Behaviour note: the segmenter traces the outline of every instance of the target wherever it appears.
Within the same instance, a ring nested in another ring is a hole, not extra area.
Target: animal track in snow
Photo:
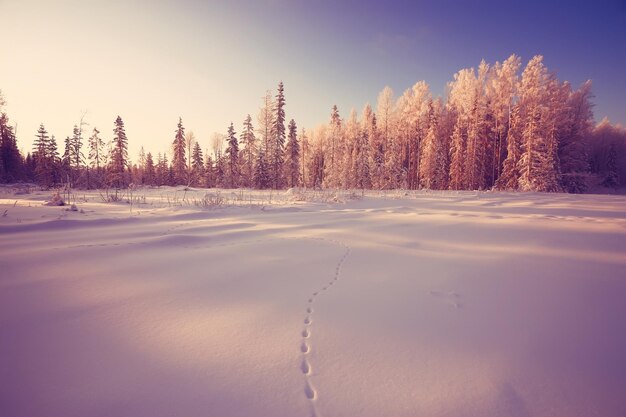
[[[432,290],[429,292],[431,296],[442,299],[449,305],[457,309],[461,308],[463,306],[460,302],[461,296],[457,293],[452,291],[446,292]]]
[[[306,396],[309,400],[315,400],[317,395],[316,396],[316,392],[313,388],[308,380],[307,380],[305,384],[305,388],[304,392]]]
[[[301,370],[304,375],[310,375],[311,371],[311,367],[306,358],[305,357],[302,361],[301,366]]]

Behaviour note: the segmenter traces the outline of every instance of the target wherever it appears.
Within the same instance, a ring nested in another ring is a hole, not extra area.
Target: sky
[[[125,121],[131,159],[136,160],[141,146],[153,153],[169,151],[179,117],[206,150],[213,132],[225,133],[232,121],[238,133],[248,112],[255,120],[266,90],[275,92],[279,80],[285,83],[287,120],[294,118],[299,127],[311,128],[328,121],[331,108],[335,103],[345,118],[353,107],[360,112],[366,102],[375,104],[378,93],[388,84],[397,96],[418,81],[426,80],[434,94],[444,96],[446,84],[460,68],[476,67],[482,58],[491,63],[504,60],[513,53],[521,56],[524,64],[536,54],[544,55],[546,66],[576,87],[590,78],[593,82],[596,121],[606,118],[626,126],[626,0],[588,1],[393,1],[259,0],[255,1],[143,0],[0,0],[0,37],[3,46],[0,61],[0,87],[7,102],[6,113],[17,127],[18,147],[28,152],[40,123],[56,136],[59,146],[84,113],[88,134],[96,126],[105,140],[112,139],[113,122],[118,115]]]

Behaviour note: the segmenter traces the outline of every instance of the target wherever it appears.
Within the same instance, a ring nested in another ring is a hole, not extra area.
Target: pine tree
[[[96,127],[94,127],[92,135],[89,139],[89,158],[91,161],[91,166],[99,172],[104,165],[104,149],[105,145],[103,140],[98,136],[100,132]]]
[[[145,159],[144,180],[145,184],[150,185],[150,186],[155,185],[155,181],[156,177],[155,172],[155,167],[152,154],[148,152]]]
[[[225,174],[225,183],[228,188],[237,188],[239,185],[240,172],[239,171],[239,148],[235,130],[232,121],[227,132],[228,146],[226,150],[227,160],[227,171]]]
[[[126,170],[128,166],[128,162],[127,139],[124,126],[124,123],[120,116],[117,116],[115,123],[114,134],[109,164],[109,181],[111,185],[118,188],[125,187],[127,184],[127,179]]]
[[[356,187],[357,177],[355,159],[359,155],[356,155],[358,143],[361,136],[361,130],[356,111],[352,109],[349,117],[346,123],[343,138],[343,145],[340,153],[343,157],[343,160],[341,164],[341,186],[346,189],[350,189]]]
[[[510,127],[511,117],[511,112],[514,104],[514,100],[517,93],[518,74],[521,63],[520,58],[513,54],[501,64],[498,62],[492,67],[487,85],[487,93],[489,106],[492,116],[492,126],[490,130],[492,133],[491,149],[492,153],[491,162],[491,180],[488,185],[496,184],[497,188],[501,182],[498,182],[500,176],[503,168],[502,164],[506,155],[508,131]]]
[[[209,153],[207,151],[207,155],[206,159],[204,172],[205,174],[204,181],[205,179],[205,187],[210,188],[214,188],[215,186],[215,168],[213,164],[213,161]]]
[[[42,122],[37,132],[36,138],[33,144],[33,156],[35,163],[35,174],[37,182],[42,185],[48,187],[52,186],[55,181],[54,175],[55,173],[55,159],[53,143],[56,145],[56,141],[51,141],[45,128]]]
[[[362,120],[357,140],[354,149],[353,159],[354,163],[354,175],[355,179],[354,183],[354,187],[362,189],[367,189],[371,188],[370,156],[370,146],[369,142],[372,131],[371,123],[373,115],[368,103],[363,110]]]
[[[460,119],[457,119],[451,139],[450,152],[450,158],[449,189],[454,190],[460,190],[464,189],[464,173],[463,168],[464,164],[465,144],[465,140],[462,129]]]
[[[82,138],[80,129],[75,125],[73,129],[73,135],[70,141],[71,166],[77,170],[79,170],[84,164],[84,156],[82,152]]]
[[[288,140],[285,153],[286,154],[285,167],[285,176],[287,183],[287,187],[297,187],[300,183],[300,146],[297,137],[297,127],[295,122],[292,118],[288,127]]]
[[[393,91],[390,87],[386,86],[381,92],[378,97],[377,110],[377,126],[380,137],[381,155],[382,159],[379,166],[375,166],[376,174],[381,176],[377,178],[377,188],[381,189],[395,186],[397,180],[396,176],[397,172],[395,167],[390,170],[395,163],[397,155],[392,155],[396,150],[394,145],[393,134],[394,127],[393,124],[394,101],[393,96]]]
[[[7,104],[0,89],[0,182],[12,182],[27,179],[27,172],[29,165],[25,163],[17,146],[16,133],[13,127],[9,123],[9,119],[3,107]],[[29,159],[28,163],[33,163]]]
[[[9,120],[5,112],[1,112],[1,108],[2,96],[0,96],[0,182],[12,182],[24,179],[24,168],[21,154],[18,149],[15,134],[12,126],[9,125]]]
[[[606,187],[617,189],[620,184],[620,180],[618,172],[617,155],[617,148],[614,142],[610,144],[607,160],[607,172],[602,184]]]
[[[507,154],[503,164],[502,174],[501,174],[496,183],[496,188],[503,190],[517,190],[519,186],[518,180],[520,175],[519,170],[519,162],[521,155],[521,124],[518,106],[513,106],[510,117],[510,125],[507,134]]]
[[[557,178],[556,145],[556,138],[552,129],[552,118],[549,112],[550,108],[550,87],[551,79],[542,61],[543,56],[535,56],[528,64],[523,72],[520,90],[520,111],[523,116],[524,123],[522,131],[522,154],[518,163],[520,174],[518,181],[521,191],[557,191],[559,187]]]
[[[328,134],[327,159],[328,164],[325,167],[324,177],[325,181],[323,185],[330,188],[336,188],[340,186],[341,180],[341,169],[340,156],[341,158],[340,148],[342,145],[342,139],[343,131],[342,121],[337,106],[333,105],[331,112]]]
[[[191,160],[192,162],[191,168],[192,176],[192,182],[194,186],[201,186],[201,180],[204,176],[204,167],[203,154],[200,146],[198,142],[195,142],[194,148],[193,148]]]
[[[377,119],[370,105],[367,103],[363,112],[363,129],[367,136],[369,144],[369,148],[368,152],[369,156],[369,169],[372,188],[377,189],[382,188],[383,169],[384,167],[384,154],[383,147],[377,127]]]
[[[215,157],[215,168],[214,172],[215,176],[215,187],[222,188],[226,186],[226,158],[222,155],[221,150],[218,150]]]
[[[243,147],[241,154],[241,164],[242,184],[246,187],[252,187],[254,184],[254,170],[255,156],[258,151],[251,116],[248,114],[243,124],[243,130],[240,137],[242,147]]]
[[[186,150],[186,146],[184,128],[182,124],[182,118],[179,117],[175,138],[173,142],[173,146],[172,169],[174,173],[174,181],[175,185],[187,183],[187,173]]]
[[[260,148],[258,153],[256,162],[255,167],[255,172],[254,176],[255,186],[258,189],[265,189],[271,187],[271,181],[269,169],[264,149]]]
[[[282,81],[278,84],[278,91],[276,97],[274,109],[274,118],[272,122],[271,137],[272,139],[269,158],[270,168],[270,175],[272,188],[277,189],[282,188],[284,184],[283,171],[285,138],[285,112],[284,108],[285,104],[284,87]]]
[[[439,118],[438,110],[431,102],[430,119],[428,130],[424,142],[424,150],[422,156],[422,160],[420,164],[420,174],[421,185],[427,189],[437,189],[441,180],[437,177],[438,172],[437,168],[440,161],[439,155],[442,151],[439,139],[439,134],[438,130]]]

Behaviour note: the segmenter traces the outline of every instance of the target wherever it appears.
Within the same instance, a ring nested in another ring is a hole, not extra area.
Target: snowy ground
[[[9,188],[0,193],[0,359],[0,415],[4,417],[309,416],[435,416],[439,417],[626,416],[626,196],[482,193],[390,193],[383,195],[322,194],[223,192],[228,206],[203,208],[204,191],[165,189],[135,191],[134,204],[103,202],[98,192],[76,193],[78,212],[41,205],[50,192],[17,193]]]

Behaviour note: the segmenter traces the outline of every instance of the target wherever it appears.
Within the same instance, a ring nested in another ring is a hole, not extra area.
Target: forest
[[[131,184],[148,186],[183,185],[198,187],[281,189],[294,187],[360,189],[498,190],[583,193],[599,186],[609,190],[617,189],[626,177],[626,128],[603,119],[597,126],[594,122],[592,84],[589,80],[577,88],[561,81],[544,65],[542,56],[534,56],[523,69],[521,59],[514,55],[492,65],[482,61],[477,68],[460,69],[448,84],[444,98],[434,97],[426,81],[420,81],[397,97],[389,86],[379,93],[375,108],[366,103],[360,115],[353,109],[347,117],[342,117],[336,105],[331,108],[329,121],[313,129],[298,129],[295,119],[287,121],[285,111],[287,102],[283,82],[279,83],[276,92],[267,91],[255,121],[249,113],[238,128],[231,122],[223,134],[215,134],[207,148],[198,142],[190,130],[187,134],[181,117],[177,122],[170,153],[153,153],[142,148],[135,162],[128,157],[128,138],[120,115],[114,121],[111,140],[107,140],[97,127],[85,133],[82,119],[60,145],[43,123],[36,132],[32,150],[23,154],[20,150],[14,128],[5,110],[5,98],[0,94],[0,183],[32,182],[46,188],[62,186],[81,188],[124,188]]]

